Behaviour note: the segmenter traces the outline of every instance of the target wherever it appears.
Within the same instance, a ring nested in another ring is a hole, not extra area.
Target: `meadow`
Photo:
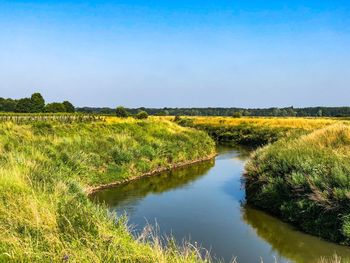
[[[215,143],[203,132],[178,126],[170,121],[109,118],[98,121],[94,119],[89,121],[79,119],[75,121],[59,119],[43,121],[33,120],[23,123],[7,120],[0,121],[0,262],[198,262],[203,260],[194,246],[185,244],[179,248],[171,239],[164,248],[164,242],[154,236],[150,240],[150,233],[135,237],[130,232],[125,218],[117,219],[107,212],[106,206],[93,204],[87,197],[87,188],[124,179],[151,171],[160,167],[170,167],[175,164],[215,155]]]
[[[248,202],[275,215],[307,232],[339,243],[350,244],[349,171],[350,128],[345,120],[319,118],[243,118],[221,117],[150,117],[145,120],[109,116],[70,114],[2,114],[0,118],[0,232],[0,262],[178,262],[211,262],[209,255],[203,259],[203,251],[189,243],[177,244],[171,239],[165,240],[149,231],[137,237],[131,234],[126,218],[109,214],[105,206],[92,203],[87,196],[91,190],[102,185],[124,181],[156,171],[195,161],[211,158],[215,155],[215,143],[208,134],[218,142],[255,146],[262,146],[252,156],[246,167],[245,179]]]
[[[284,117],[244,117],[240,118],[228,117],[178,117],[176,122],[182,126],[191,127],[206,131],[214,140],[220,143],[226,143],[257,147],[272,143],[284,137],[295,137],[332,124],[343,122],[348,122],[345,120],[327,118],[306,118]]]

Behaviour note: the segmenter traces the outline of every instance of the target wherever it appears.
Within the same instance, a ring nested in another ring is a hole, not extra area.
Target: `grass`
[[[314,118],[280,117],[243,117],[239,118],[229,117],[202,117],[189,117],[187,118],[192,119],[194,124],[197,125],[225,126],[238,126],[244,124],[249,124],[258,126],[278,128],[290,128],[297,129],[312,130],[324,127],[331,124],[337,123],[340,121],[336,119],[326,118]]]
[[[0,262],[195,262],[210,261],[209,257],[202,258],[203,252],[187,243],[179,247],[170,239],[166,243],[150,230],[137,237],[131,235],[125,218],[116,218],[107,212],[106,207],[93,204],[86,196],[86,188],[129,178],[155,169],[212,155],[215,151],[214,142],[203,132],[180,126],[164,117],[152,117],[145,121],[129,118],[103,117],[87,119],[65,117],[29,116],[24,120],[0,118]],[[248,164],[246,178],[248,201],[279,216],[306,231],[334,241],[350,244],[350,210],[349,205],[350,189],[349,170],[350,128],[341,121],[332,119],[192,117],[180,120],[182,125],[203,129],[219,141],[256,145],[272,144],[257,151]],[[340,262],[339,258],[328,261]]]
[[[258,117],[244,117],[240,118],[226,117],[182,117],[177,119],[177,121],[180,125],[188,127],[194,127],[205,131],[218,142],[230,143],[239,145],[262,146],[276,141],[286,136],[290,137],[308,133],[314,130],[322,128],[333,124],[342,122],[346,123],[346,120],[341,121],[336,119],[322,118],[304,118]]]
[[[108,213],[106,208],[92,203],[85,194],[86,187],[106,183],[141,174],[156,167],[164,166],[213,154],[215,150],[213,141],[203,132],[181,127],[171,122],[155,120],[139,121],[126,119],[111,122],[75,122],[62,124],[58,121],[38,122],[34,121],[30,124],[17,124],[12,121],[0,122],[0,262],[200,262],[199,250],[188,244],[181,248],[169,241],[165,249],[157,237],[152,239],[139,237],[136,241],[129,231],[125,219],[116,219]]]
[[[206,131],[219,142],[230,142],[235,144],[259,146],[265,146],[254,153],[247,164],[245,178],[247,199],[248,203],[252,204],[275,215],[307,232],[335,242],[350,245],[350,128],[348,120],[342,119],[320,118],[278,118],[254,117],[250,118],[214,117],[184,117],[176,119],[181,125],[198,128]]]
[[[350,245],[350,126],[342,124],[334,124],[297,138],[286,138],[256,151],[246,166],[246,189],[248,202],[258,207],[268,211],[297,226],[304,231],[338,243]]]

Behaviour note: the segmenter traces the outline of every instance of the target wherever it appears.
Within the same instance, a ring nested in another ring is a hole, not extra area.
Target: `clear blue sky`
[[[41,92],[48,101],[60,101],[68,99],[78,106],[109,106],[124,105],[130,107],[160,107],[221,106],[228,107],[313,106],[318,105],[333,106],[350,105],[350,1],[299,0],[279,1],[229,1],[185,0],[163,1],[159,0],[101,1],[33,1],[0,0],[0,97],[25,97],[36,91]]]

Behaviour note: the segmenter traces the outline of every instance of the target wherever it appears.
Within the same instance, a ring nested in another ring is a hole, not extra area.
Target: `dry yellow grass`
[[[240,118],[226,117],[215,117],[213,116],[209,117],[205,117],[200,116],[196,117],[187,117],[193,119],[195,125],[200,125],[223,126],[236,126],[245,123],[260,126],[278,127],[289,128],[299,128],[307,130],[312,130],[322,128],[326,126],[331,125],[337,123],[350,123],[349,121],[344,120],[340,120],[328,118],[307,118],[285,117],[244,117]]]

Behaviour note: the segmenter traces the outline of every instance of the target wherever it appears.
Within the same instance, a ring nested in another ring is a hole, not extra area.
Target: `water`
[[[330,243],[300,232],[296,230],[291,226],[261,211],[252,208],[244,204],[244,190],[241,185],[241,178],[245,161],[248,155],[246,151],[229,148],[219,147],[219,154],[215,160],[194,165],[156,176],[146,178],[112,189],[99,192],[93,196],[94,201],[107,203],[111,210],[120,215],[126,213],[129,218],[129,223],[134,227],[135,233],[139,233],[147,224],[158,225],[160,229],[160,234],[173,235],[179,243],[185,239],[198,244],[209,250],[214,257],[229,262],[235,256],[239,263],[259,262],[263,259],[264,263],[275,262],[286,262],[309,263],[316,262],[322,257],[330,257],[336,253],[344,259],[350,259],[350,248]]]

